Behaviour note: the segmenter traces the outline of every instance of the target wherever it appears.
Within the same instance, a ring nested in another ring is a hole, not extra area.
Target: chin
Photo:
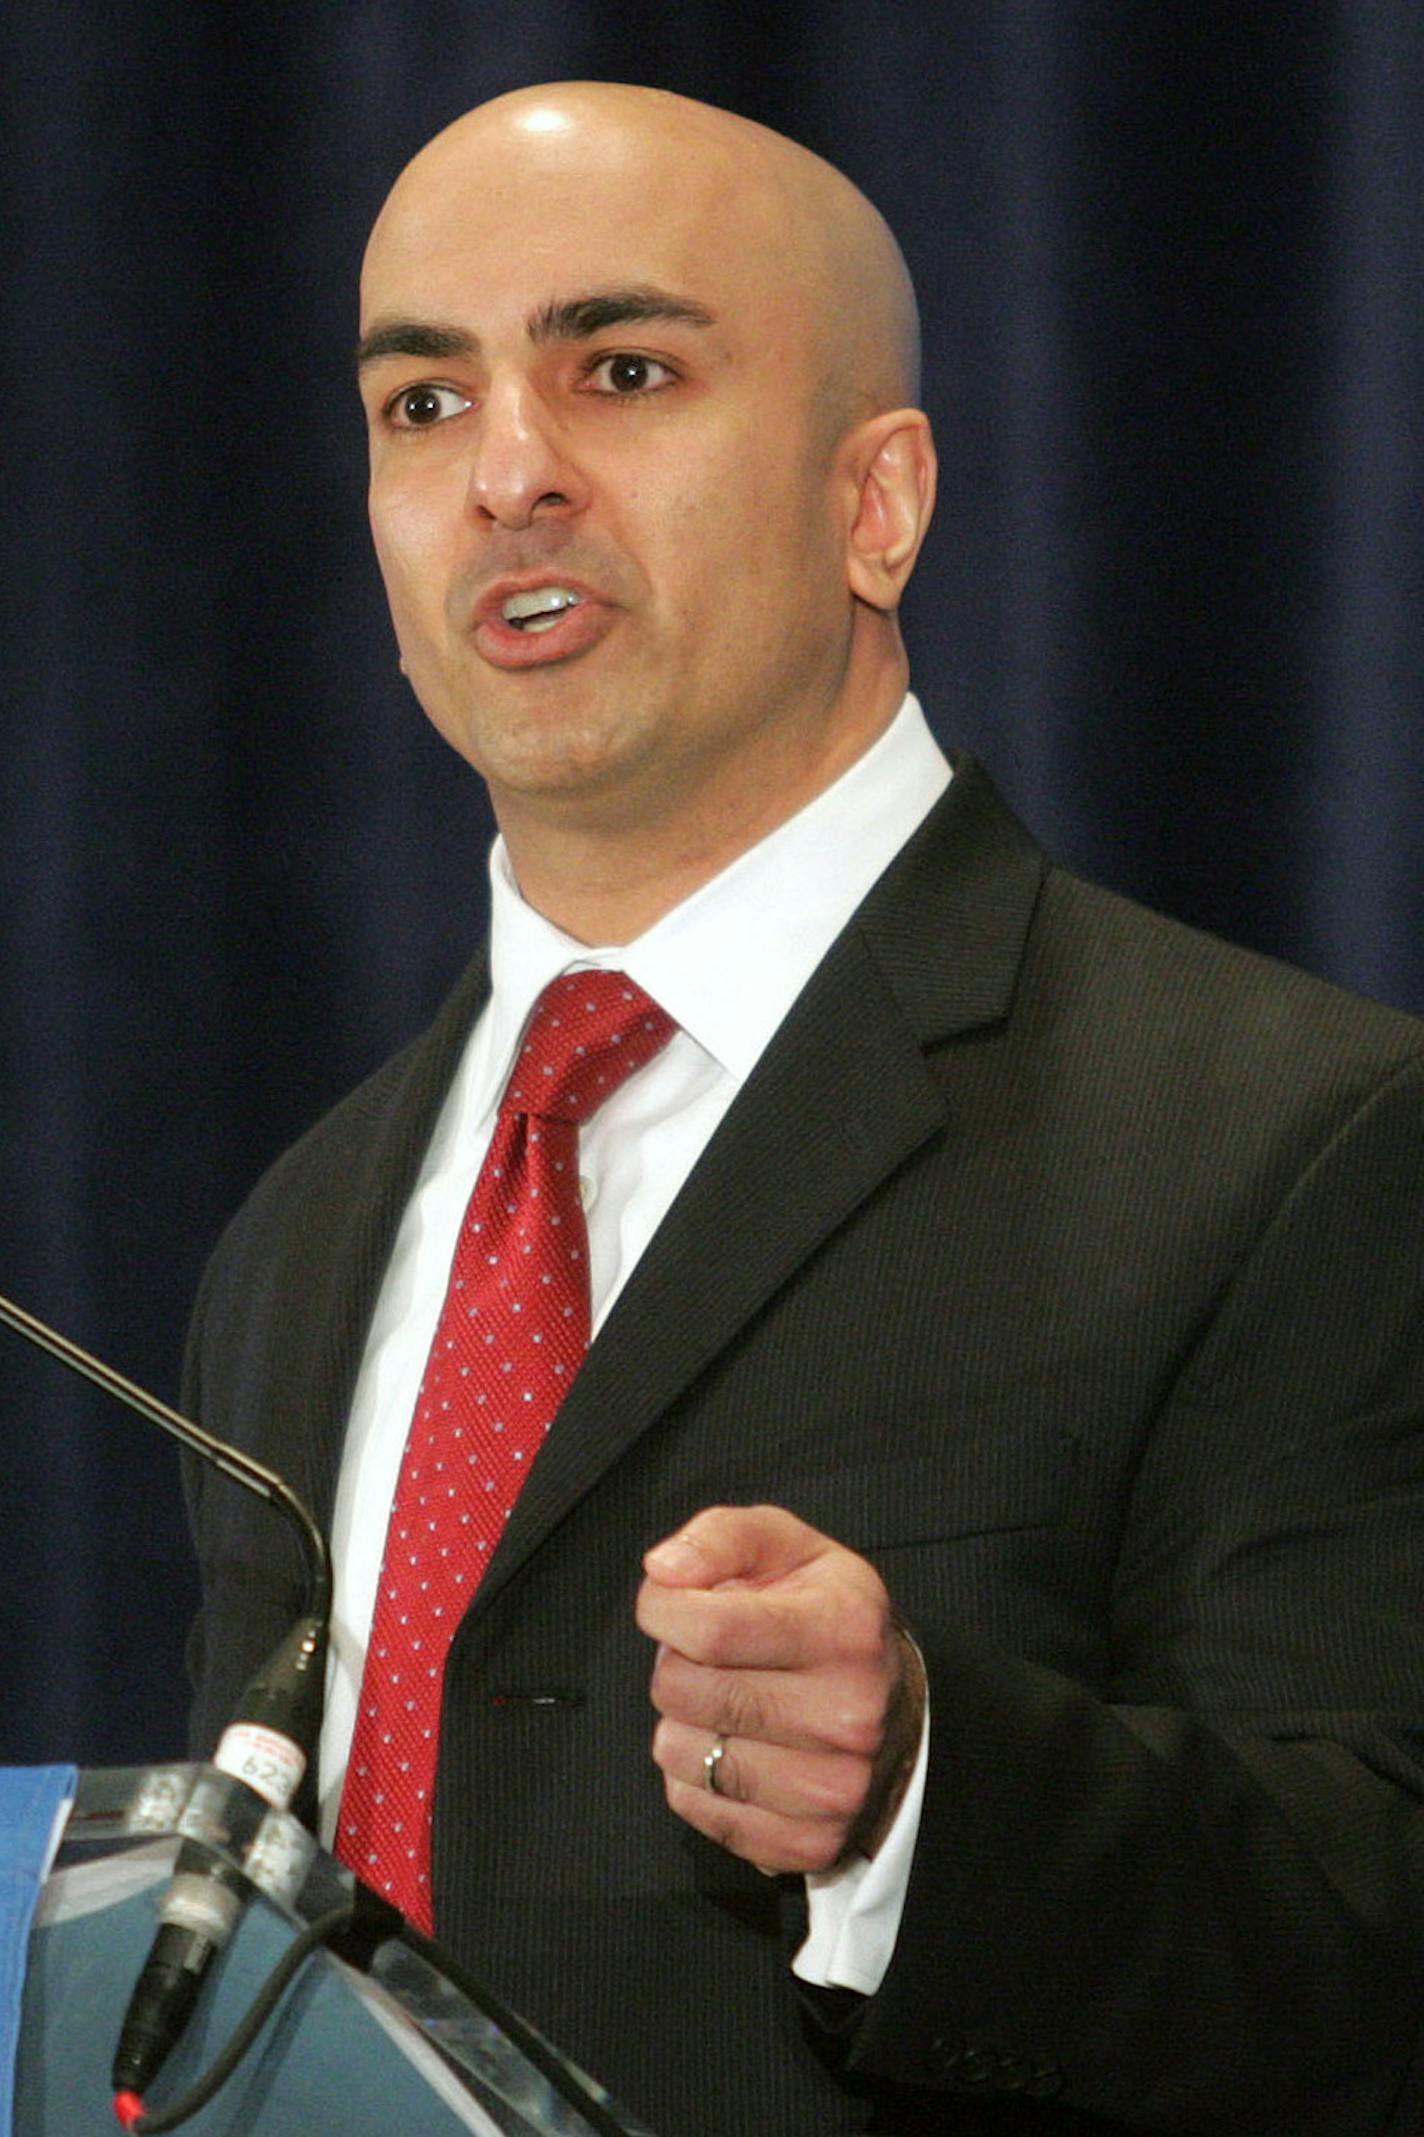
[[[648,754],[646,736],[615,714],[600,720],[586,715],[576,719],[551,710],[547,717],[489,726],[470,738],[470,747],[456,744],[492,786],[517,795],[573,798],[607,792],[636,777]]]

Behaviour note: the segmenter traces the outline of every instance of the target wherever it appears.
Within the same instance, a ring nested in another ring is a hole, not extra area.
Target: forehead
[[[651,286],[673,290],[712,313],[728,331],[755,317],[763,330],[792,326],[805,309],[774,218],[755,188],[730,186],[715,157],[670,158],[663,143],[623,144],[595,157],[575,153],[570,143],[537,141],[519,155],[465,142],[459,152],[426,151],[400,180],[373,230],[362,275],[363,328],[380,313],[452,318],[482,333],[522,325],[543,306],[585,289]]]

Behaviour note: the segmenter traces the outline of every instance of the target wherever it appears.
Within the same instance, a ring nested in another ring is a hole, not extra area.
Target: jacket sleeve
[[[1107,1694],[959,1637],[953,1625],[915,1625],[932,1680],[933,1755],[909,1896],[889,1974],[840,2036],[847,2069],[963,2092],[1049,2095],[1128,2130],[1352,2137],[1388,2130],[1419,2038],[1424,1921],[1424,1064],[1412,1060],[1356,1107],[1266,1220],[1142,1444],[1114,1578]]]

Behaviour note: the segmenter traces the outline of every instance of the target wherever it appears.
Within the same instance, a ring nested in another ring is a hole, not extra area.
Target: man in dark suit
[[[332,1830],[358,1704],[383,1695],[366,1648],[387,1515],[463,1209],[533,999],[558,971],[618,968],[666,1010],[675,1035],[580,1131],[595,1334],[444,1660],[429,1877],[435,1933],[667,2137],[958,2129],[1371,2133],[1404,2109],[1420,2005],[1423,1768],[1424,1036],[1417,1025],[1139,911],[1049,868],[971,763],[944,764],[907,690],[895,613],[933,502],[934,452],[915,395],[914,304],[893,239],[838,173],[759,127],[653,92],[569,85],[499,99],[442,134],[403,175],[375,228],[363,278],[362,376],[371,433],[373,526],[406,669],[429,717],[488,782],[498,817],[493,938],[431,1029],[274,1167],[223,1239],[196,1312],[187,1396],[208,1424],[284,1467],[332,1524],[339,1570],[336,1671],[319,1781]],[[194,1645],[200,1746],[294,1607],[295,1570],[221,1481],[193,1489],[206,1598]]]

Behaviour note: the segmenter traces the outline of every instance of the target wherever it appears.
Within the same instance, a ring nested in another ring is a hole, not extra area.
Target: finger
[[[715,1587],[726,1581],[757,1583],[778,1579],[828,1551],[839,1549],[832,1540],[781,1508],[764,1506],[716,1507],[702,1510],[679,1530],[650,1549],[644,1556],[644,1569],[658,1582],[674,1587]]]
[[[654,1731],[653,1757],[667,1779],[690,1791],[701,1788],[720,1801],[746,1806],[793,1821],[837,1827],[836,1848],[864,1805],[872,1769],[869,1760],[841,1753],[805,1753],[732,1737],[710,1736],[707,1731],[663,1720]],[[715,1788],[709,1779],[708,1756],[719,1743],[723,1749],[715,1764]]]
[[[665,1794],[670,1809],[707,1839],[768,1874],[810,1874],[833,1867],[845,1848],[849,1829],[843,1821],[834,1819],[794,1819],[716,1794],[701,1784],[665,1775]]]
[[[665,1717],[706,1732],[809,1751],[829,1750],[873,1758],[883,1737],[894,1680],[878,1660],[857,1669],[842,1665],[834,1673],[785,1670],[709,1669],[664,1646],[658,1656],[650,1683],[651,1704]]]
[[[814,1608],[814,1598],[782,1589],[676,1589],[651,1580],[644,1582],[637,1599],[636,1616],[640,1628],[652,1638],[708,1667],[786,1670],[810,1668],[841,1650],[840,1612]]]
[[[651,1637],[710,1667],[806,1669],[830,1661],[866,1662],[885,1655],[891,1619],[889,1599],[874,1567],[839,1545],[828,1543],[825,1552],[771,1583],[753,1586],[734,1582],[715,1587],[677,1587],[649,1577],[642,1583],[636,1604],[637,1624]]]

